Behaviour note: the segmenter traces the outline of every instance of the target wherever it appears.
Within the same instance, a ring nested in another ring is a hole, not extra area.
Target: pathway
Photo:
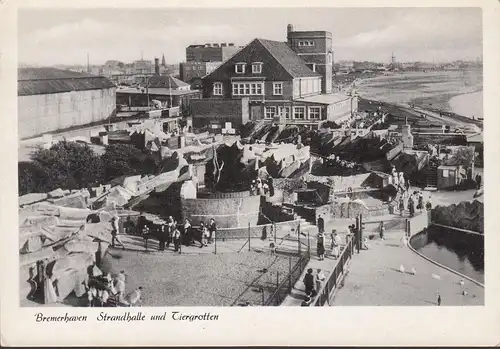
[[[401,243],[402,232],[391,232],[386,234],[387,239],[383,241],[377,239],[370,244],[371,249],[354,256],[349,267],[349,271],[344,280],[343,286],[337,292],[333,301],[333,306],[358,305],[364,306],[419,305],[437,305],[437,298],[440,293],[443,306],[454,305],[484,305],[484,288],[464,279],[464,286],[459,284],[461,277],[426,260],[415,253]],[[401,273],[399,269],[401,264],[405,267],[405,273]],[[410,273],[414,267],[416,275]],[[462,295],[464,290],[468,295]]]

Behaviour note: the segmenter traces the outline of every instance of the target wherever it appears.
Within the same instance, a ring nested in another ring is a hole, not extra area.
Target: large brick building
[[[186,48],[186,62],[221,62],[225,61],[235,54],[241,47],[237,46],[233,43],[216,43],[212,44],[208,43],[203,45],[191,45]]]
[[[323,31],[294,31],[290,24],[287,31],[287,42],[283,42],[260,39],[255,39],[216,69],[202,79],[204,100],[195,101],[200,105],[195,108],[197,113],[193,113],[193,118],[202,118],[213,123],[219,120],[235,119],[234,115],[220,114],[209,119],[206,114],[211,114],[209,107],[212,99],[226,100],[228,104],[234,104],[234,100],[248,99],[248,108],[240,108],[248,111],[248,115],[239,115],[242,124],[245,120],[263,120],[291,124],[301,124],[317,128],[322,122],[329,121],[340,122],[352,116],[357,110],[357,97],[338,93],[332,93],[333,54],[331,33]]]
[[[50,132],[100,121],[107,119],[116,111],[116,86],[110,81],[104,77],[53,68],[19,68],[18,73],[18,132],[21,139],[28,138]]]

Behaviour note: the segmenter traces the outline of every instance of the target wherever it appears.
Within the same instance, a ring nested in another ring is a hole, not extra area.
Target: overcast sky
[[[91,10],[25,9],[19,10],[18,24],[19,50],[19,62],[40,65],[67,64],[86,64],[86,56],[88,51],[91,64],[102,64],[107,60],[113,59],[129,62],[141,58],[141,50],[145,59],[151,60],[164,54],[168,63],[176,63],[185,60],[185,49],[187,45],[209,42],[232,42],[243,46],[256,37],[286,42],[286,25],[292,23],[296,30],[327,30],[332,32],[335,61],[346,59],[388,62],[393,51],[398,61],[447,61],[461,59],[475,59],[482,54],[482,14],[480,8],[341,8],[265,9],[261,8],[241,9],[127,9],[95,9]]]

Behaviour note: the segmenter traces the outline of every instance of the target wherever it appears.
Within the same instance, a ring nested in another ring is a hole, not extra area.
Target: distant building
[[[190,83],[192,88],[202,88],[201,78],[211,73],[223,63],[221,62],[201,62],[189,61],[191,62],[180,63],[180,79],[185,82]]]
[[[142,60],[137,60],[133,62],[132,70],[132,74],[142,75],[146,75],[153,74],[154,72],[154,66],[152,62],[153,61],[144,60],[140,59]]]
[[[207,43],[203,45],[191,45],[186,48],[186,62],[220,62],[224,61],[228,59],[236,53],[241,47],[237,46],[233,43],[215,43],[211,44]]]
[[[53,68],[19,68],[18,73],[18,113],[19,137],[23,139],[71,127],[84,125],[104,120],[112,116],[116,108],[116,86],[105,77],[92,75]]]
[[[302,32],[295,32],[289,24],[288,29],[288,43],[261,39],[255,39],[211,73],[202,78],[204,99],[193,102],[193,127],[202,127],[209,123],[217,122],[221,124],[231,122],[236,126],[250,120],[266,120],[272,122],[307,125],[316,128],[321,123],[327,121],[341,122],[351,117],[357,110],[357,97],[339,93],[332,94],[332,72],[333,66],[331,46],[331,33],[322,31]]]

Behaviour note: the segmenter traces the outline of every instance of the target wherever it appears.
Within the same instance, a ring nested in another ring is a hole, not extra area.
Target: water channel
[[[426,234],[421,234],[412,240],[412,246],[419,252],[435,261],[467,276],[481,283],[484,283],[484,237],[480,235],[469,234],[465,232],[443,228],[442,227],[430,226]]]

